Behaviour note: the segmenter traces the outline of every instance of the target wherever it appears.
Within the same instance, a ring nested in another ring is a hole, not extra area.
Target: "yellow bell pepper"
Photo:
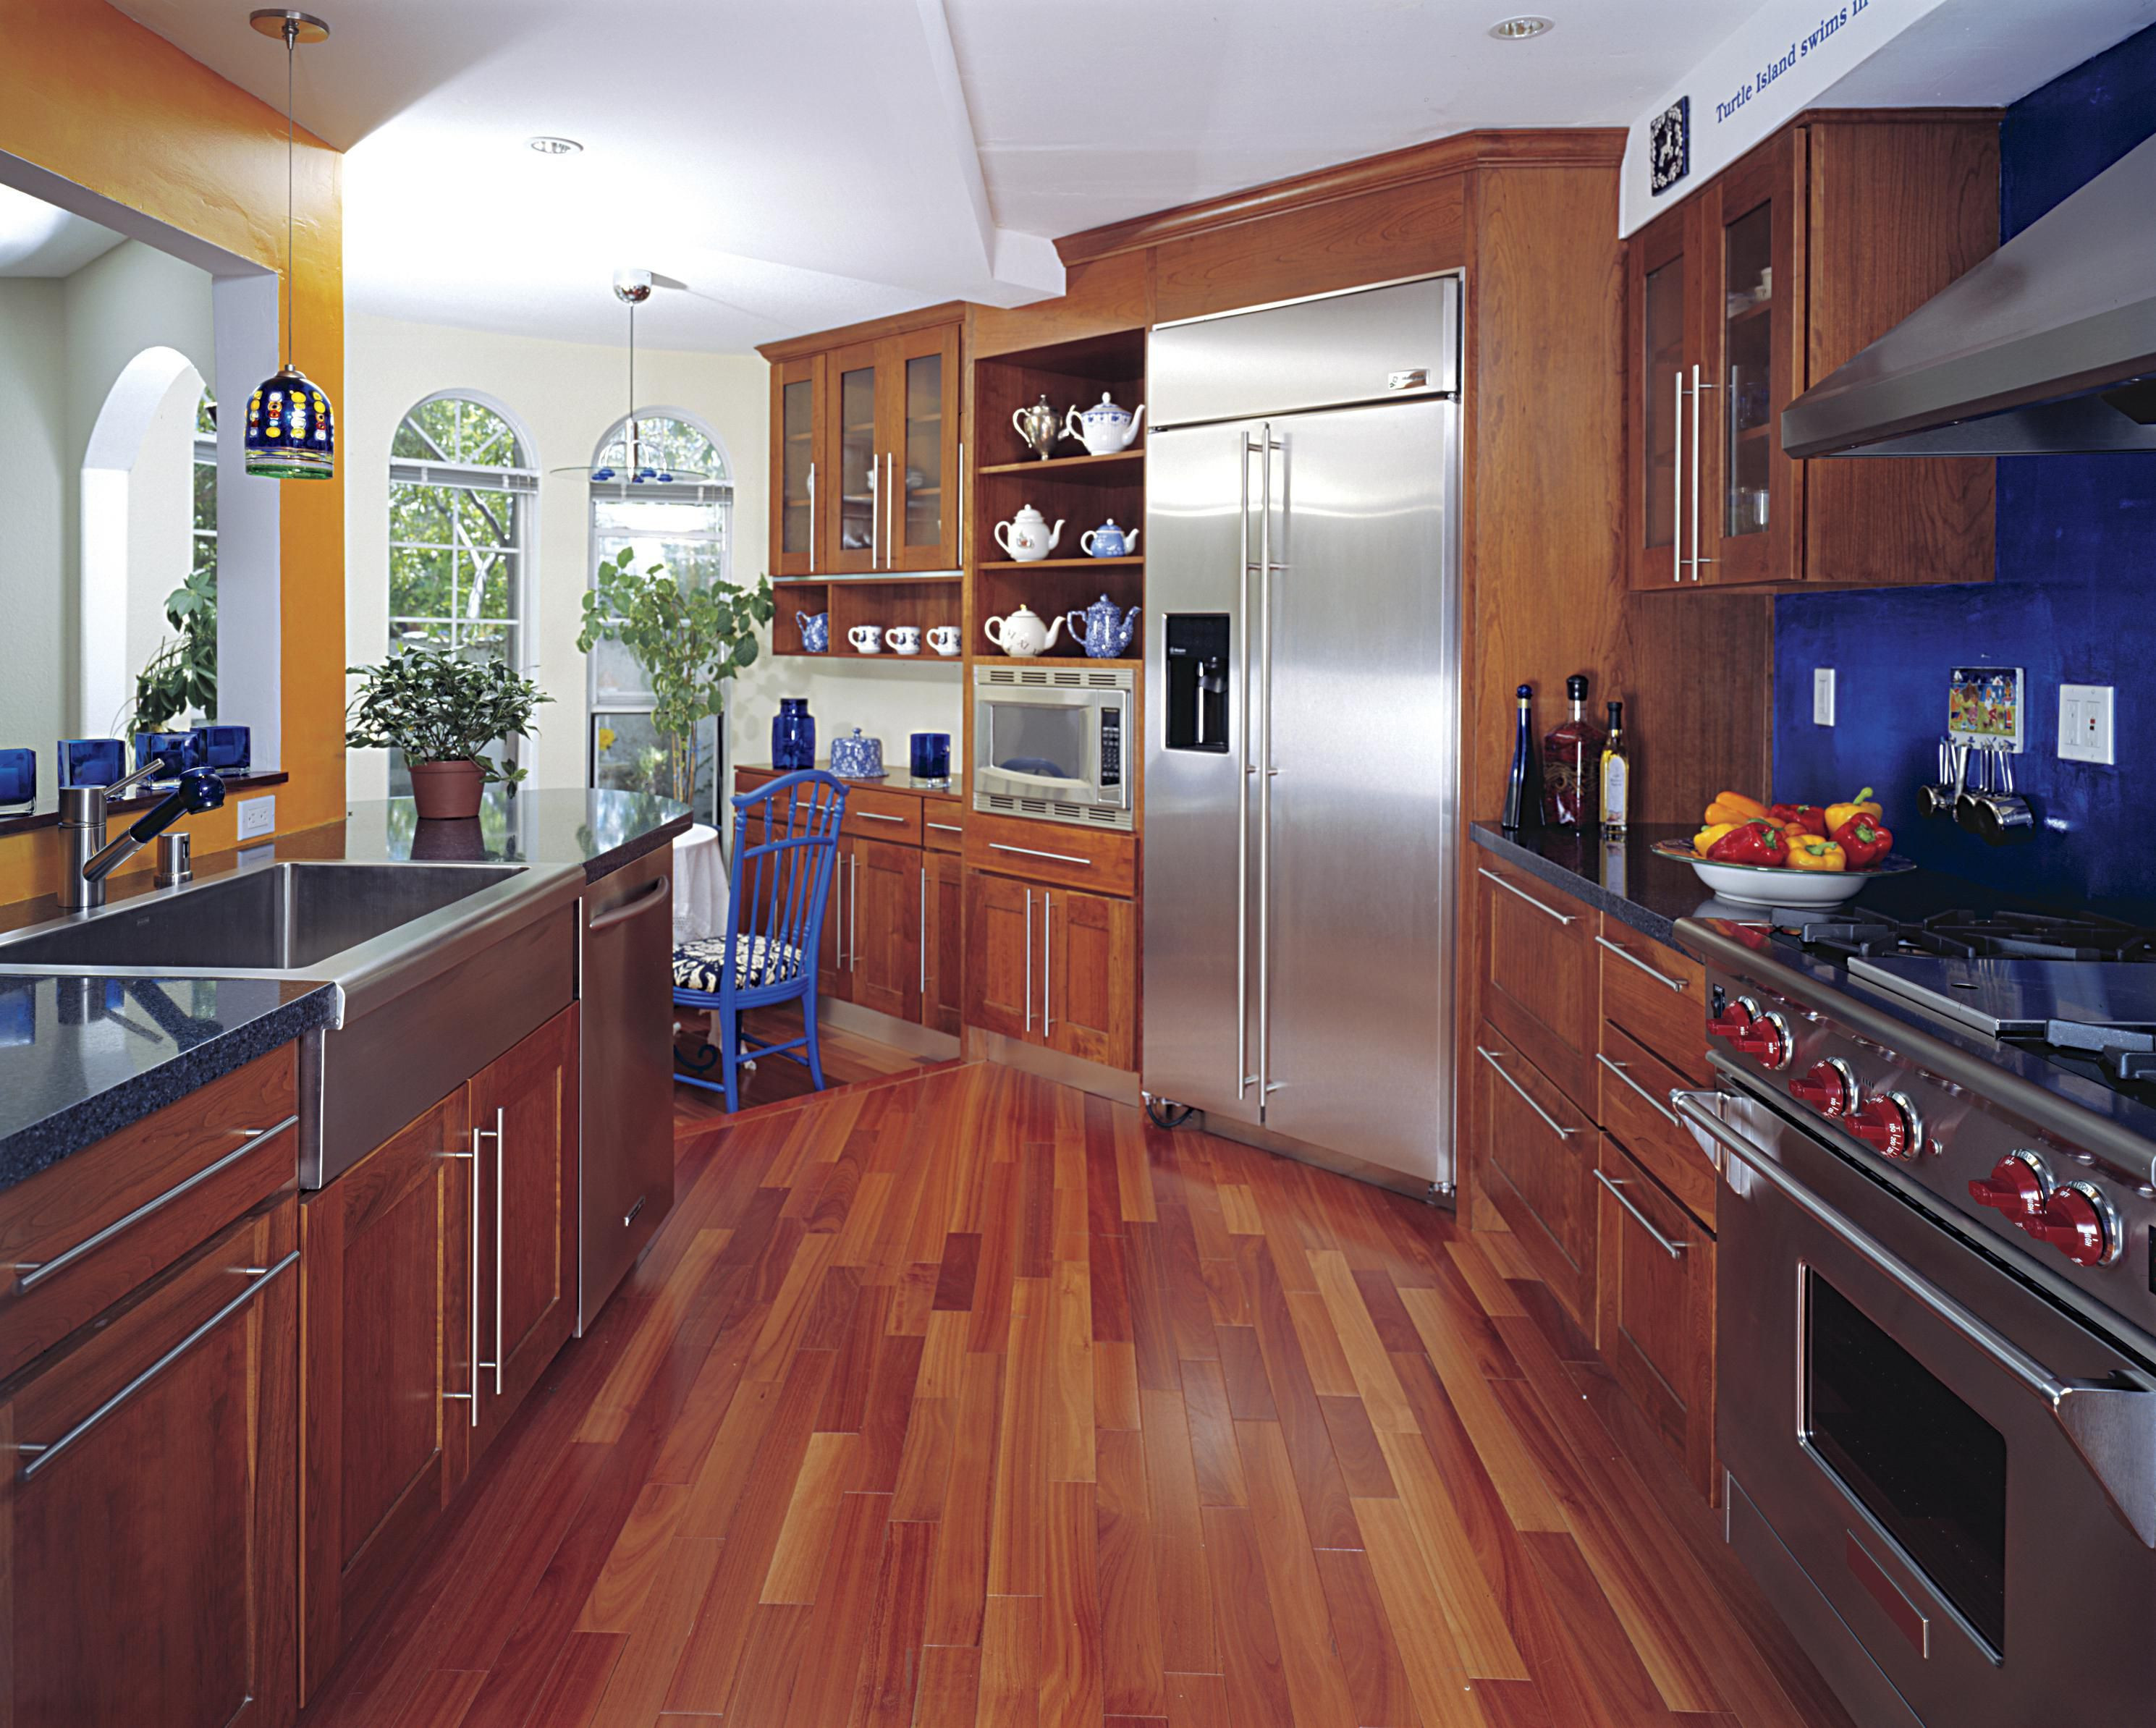
[[[1705,813],[1704,820],[1710,825],[1724,823],[1734,825],[1750,820],[1767,818],[1770,814],[1768,807],[1739,792],[1725,790],[1717,795]]]
[[[1732,823],[1717,823],[1705,827],[1695,835],[1692,843],[1695,852],[1703,857],[1714,843],[1741,824]]]
[[[1789,849],[1790,866],[1799,869],[1838,872],[1846,869],[1845,853],[1838,843],[1808,834],[1791,837]]]
[[[1872,798],[1872,788],[1867,786],[1861,790],[1855,800],[1829,805],[1825,813],[1825,825],[1828,834],[1834,834],[1848,821],[1860,813],[1868,813],[1876,820],[1883,818],[1883,808],[1880,802]]]

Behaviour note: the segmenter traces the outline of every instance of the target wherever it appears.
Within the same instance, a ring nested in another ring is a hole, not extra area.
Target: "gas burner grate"
[[[1777,936],[1816,955],[1834,959],[1922,955],[1962,958],[1989,956],[2068,960],[2156,962],[2156,931],[2094,916],[1950,909],[1910,924],[1863,913],[1784,926]]]

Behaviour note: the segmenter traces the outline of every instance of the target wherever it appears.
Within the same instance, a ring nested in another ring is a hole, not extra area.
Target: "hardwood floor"
[[[567,1346],[412,1577],[355,1644],[305,1719],[308,1728],[835,1728],[854,1724],[1517,1728],[1657,1723],[1794,1728],[1846,1721],[1721,1545],[1716,1522],[1651,1441],[1621,1454],[1612,1433],[1634,1418],[1545,1289],[1426,1207],[1199,1133],[1156,1131],[1137,1112],[993,1066],[972,1064],[868,1085],[685,1134],[676,1213],[589,1336]]]
[[[861,1034],[826,1026],[821,1031],[821,1051],[828,1089],[929,1071],[943,1065]],[[742,1114],[775,1105],[792,1103],[815,1096],[806,1067],[784,1056],[760,1060],[753,1073],[744,1071],[739,1079]],[[701,1131],[712,1123],[727,1120],[721,1095],[678,1083],[675,1093],[677,1137]],[[762,1043],[783,1043],[799,1036],[802,1022],[799,1008],[789,1006],[759,1010],[746,1017],[749,1034]],[[704,1043],[704,1016],[687,1009],[676,1009],[682,1028],[676,1037],[677,1070],[693,1060]]]

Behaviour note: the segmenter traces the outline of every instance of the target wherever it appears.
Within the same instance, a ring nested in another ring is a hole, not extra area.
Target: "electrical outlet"
[[[2114,687],[2065,684],[2060,689],[2059,759],[2102,765],[2115,765],[2113,717]]]
[[[237,838],[242,842],[270,836],[275,828],[275,795],[266,795],[239,801],[237,805]]]
[[[1833,668],[1815,668],[1813,682],[1813,720],[1815,725],[1831,727],[1836,724],[1836,673]]]

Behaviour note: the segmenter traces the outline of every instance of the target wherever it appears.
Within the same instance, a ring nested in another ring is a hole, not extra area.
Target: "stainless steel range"
[[[1727,1474],[1728,1538],[1860,1722],[1948,1727],[2145,1720],[2156,1687],[2156,1084],[2137,1077],[2155,974],[2139,932],[2082,959],[2032,958],[2020,926],[1938,946],[1928,925],[1783,931],[1719,920],[1686,920],[1678,931],[1709,962],[1714,1089],[1673,1100],[1720,1163],[1717,1434]]]

